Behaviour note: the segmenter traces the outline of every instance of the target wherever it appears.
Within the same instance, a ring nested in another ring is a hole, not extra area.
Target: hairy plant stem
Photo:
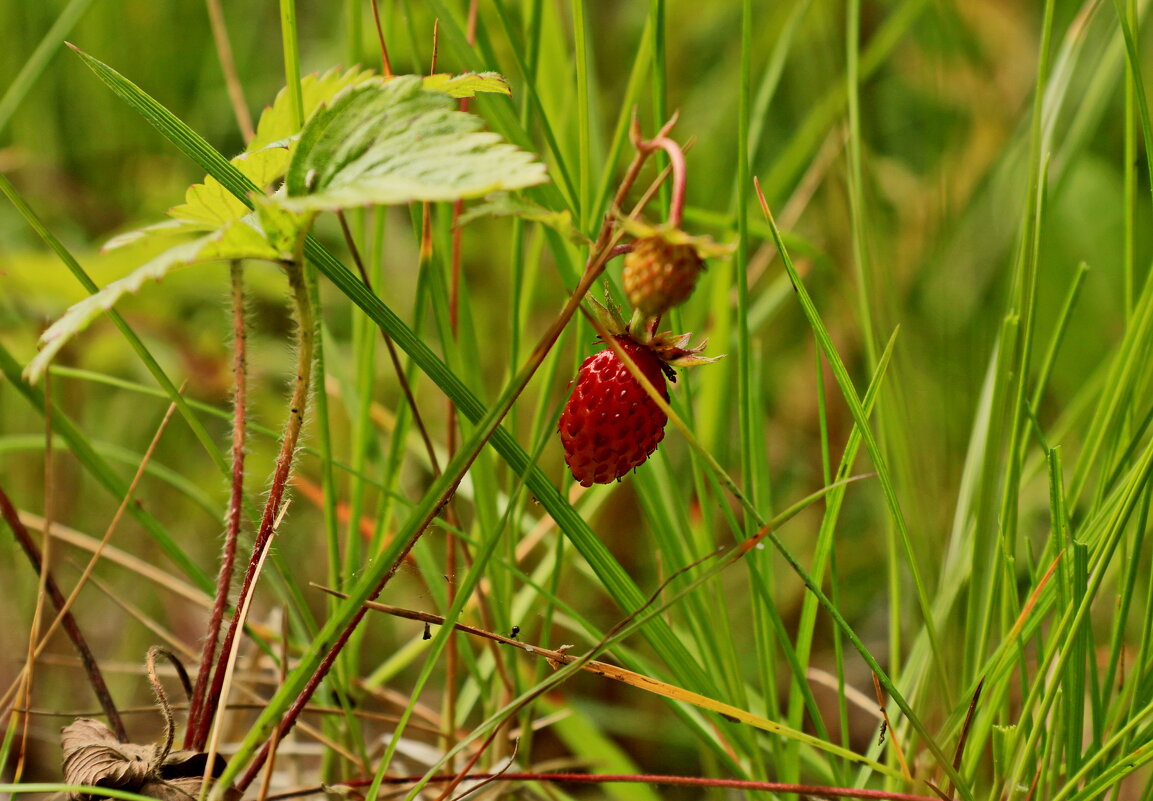
[[[247,359],[243,275],[239,261],[230,265],[233,326],[233,345],[234,399],[231,456],[231,489],[224,547],[207,635],[204,641],[194,690],[190,702],[184,748],[191,748],[203,710],[204,698],[219,637],[221,623],[227,606],[242,518],[244,471],[244,447],[246,436]]]
[[[294,262],[285,265],[292,293],[299,328],[297,362],[288,418],[268,496],[235,608],[241,609],[254,589],[253,584],[260,560],[267,546],[280,512],[284,494],[288,484],[297,444],[303,425],[310,384],[315,342],[315,318],[303,272],[302,235]],[[238,629],[239,615],[234,614],[223,642],[211,682],[211,689],[204,701],[204,707],[198,719],[192,746],[196,751],[202,749],[207,739],[220,696],[229,654]]]
[[[402,550],[379,581],[369,597],[375,599],[396,574],[416,543],[454,495],[457,487],[477,455],[537,370],[567,324],[576,312],[584,296],[604,270],[609,248],[603,246],[590,262],[583,277],[561,313],[543,336],[527,362],[515,379],[512,391],[506,393],[501,404],[491,411],[486,424],[476,432],[466,448],[467,457],[453,474],[450,482],[439,497],[438,502],[420,522]],[[282,740],[290,730],[368,610],[363,605],[344,628],[285,715],[274,737]],[[271,739],[247,767],[245,772],[235,784],[242,793],[256,777],[269,754]]]
[[[558,316],[544,333],[526,362],[453,460],[455,467],[441,476],[443,486],[433,506],[417,521],[402,549],[368,595],[368,600],[375,599],[398,571],[416,543],[453,497],[459,484],[481,450],[501,423],[546,358],[562,332],[576,313],[588,291],[602,274],[622,233],[614,214],[606,215],[583,275]],[[367,611],[363,604],[351,617],[281,720],[275,737],[282,740],[292,727]],[[637,146],[637,152],[624,177],[613,200],[613,209],[618,208],[635,182],[645,162],[654,149]],[[268,757],[272,740],[267,740],[235,785],[242,793],[256,777]],[[665,136],[674,120],[663,126],[658,136]]]
[[[122,719],[109,692],[96,659],[71,612],[66,611],[62,618],[62,625],[77,651],[94,692],[111,728],[120,742],[128,742],[128,737]],[[45,588],[56,609],[65,609],[66,599],[46,565],[42,562],[40,550],[19,518],[17,511],[4,491],[0,487],[0,514],[12,530],[17,541],[31,562],[34,569],[44,577]]]

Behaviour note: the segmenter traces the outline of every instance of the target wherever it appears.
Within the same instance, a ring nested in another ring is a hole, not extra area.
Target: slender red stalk
[[[211,28],[217,53],[225,80],[231,106],[239,128],[246,143],[254,139],[255,133],[252,120],[244,94],[243,86],[239,79],[228,34],[226,23],[219,0],[206,0]]]
[[[458,222],[464,207],[463,199],[458,199],[454,202],[452,212],[449,302],[449,322],[454,345],[458,340],[459,318],[459,296],[463,231]],[[443,737],[446,750],[450,750],[455,729],[455,707],[457,700],[457,681],[459,657],[457,639],[451,636],[445,646],[445,698],[443,708]],[[453,529],[448,527],[445,532],[446,608],[451,608],[455,602],[457,591],[456,579],[458,541]],[[449,460],[454,456],[457,448],[457,406],[450,396],[447,400],[446,429],[446,449]],[[471,46],[475,44],[477,9],[477,0],[470,0],[466,36],[467,43]],[[459,107],[462,112],[468,112],[470,99],[466,97],[460,100]],[[432,72],[435,72],[436,53],[434,49]]]
[[[612,215],[607,215],[583,275],[560,313],[543,335],[524,365],[513,379],[513,387],[481,434],[491,436],[535,374],[563,331],[579,308],[586,294],[603,272],[620,232]],[[367,611],[363,605],[356,613],[325,655],[296,700],[286,713],[279,728],[280,741],[288,733]],[[474,461],[487,438],[482,438],[425,517],[417,523],[413,534],[373,591],[369,599],[375,599],[396,573],[415,544],[452,498],[458,485]],[[618,207],[636,180],[652,149],[639,149],[613,200],[614,207]],[[258,774],[269,754],[271,739],[254,758],[235,785],[242,793]],[[663,136],[671,125],[671,120],[660,132]],[[226,640],[225,652],[229,646],[230,640]],[[235,619],[229,635],[234,632]]]
[[[385,77],[391,77],[393,74],[389,58],[384,34],[379,11],[377,0],[371,0],[371,6],[381,52],[382,72]]]
[[[509,772],[503,773],[470,774],[465,778],[470,781],[497,778],[503,781],[580,783],[585,784],[620,783],[639,783],[659,785],[723,788],[771,792],[830,799],[873,799],[877,801],[939,801],[937,797],[905,793],[842,787],[806,785],[746,780],[653,774],[607,774]],[[421,776],[385,777],[382,784],[395,785],[414,783],[425,779]],[[269,796],[267,801],[275,801],[318,792],[313,788],[299,791]],[[427,779],[427,783],[450,782],[458,778],[456,774],[442,774]],[[363,787],[372,785],[373,779],[360,779],[333,786]]]
[[[231,264],[231,292],[233,319],[234,377],[234,403],[231,458],[232,462],[231,487],[225,542],[207,634],[203,646],[194,689],[190,702],[184,748],[191,748],[201,718],[204,699],[219,638],[220,630],[230,591],[242,515],[244,468],[244,445],[246,437],[246,328],[244,316],[244,293],[242,268],[237,261]]]
[[[663,149],[669,157],[673,174],[673,189],[669,215],[667,223],[671,228],[679,228],[682,221],[686,189],[686,168],[684,154],[679,144],[665,136],[659,136],[645,144],[654,149]]]
[[[240,609],[252,591],[261,555],[267,547],[281,508],[304,419],[310,383],[315,339],[315,321],[304,278],[301,257],[287,268],[300,329],[294,390],[290,400],[290,412],[259,529],[254,541],[252,553],[242,584],[236,608]],[[220,699],[228,657],[237,633],[240,615],[234,615],[230,622],[211,681],[211,688],[204,700],[202,711],[198,718],[192,745],[193,750],[203,750]]]
[[[684,152],[680,145],[667,136],[680,115],[676,112],[651,140],[642,140],[638,121],[634,110],[630,133],[631,139],[638,152],[647,155],[659,149],[665,151],[669,158],[673,176],[673,189],[669,215],[667,223],[671,228],[679,228],[682,221],[685,199],[687,178]]]
[[[402,391],[412,414],[428,456],[433,474],[439,475],[440,469],[434,446],[407,378],[394,342],[384,328],[380,326],[379,330],[387,349]],[[375,290],[369,277],[351,230],[343,212],[338,212],[337,216],[348,248],[364,285],[371,292],[375,294]]]

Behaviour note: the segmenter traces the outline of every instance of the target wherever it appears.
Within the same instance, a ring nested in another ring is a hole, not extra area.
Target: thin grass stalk
[[[1124,84],[1124,140],[1122,165],[1123,185],[1122,189],[1123,207],[1123,258],[1122,262],[1123,276],[1123,294],[1125,318],[1127,322],[1131,319],[1135,305],[1137,168],[1137,132],[1138,126],[1136,100],[1135,63],[1128,62],[1125,69]],[[1135,31],[1138,21],[1136,0],[1128,0],[1125,5],[1125,15],[1128,26]]]
[[[592,133],[590,115],[591,93],[589,48],[588,43],[588,12],[584,0],[572,0],[572,28],[575,71],[575,91],[577,111],[578,177],[577,213],[578,225],[581,230],[589,230],[593,222],[593,214],[591,189],[592,159],[591,141]]]
[[[53,555],[53,542],[51,534],[55,513],[54,505],[56,482],[55,460],[52,447],[53,441],[52,419],[54,408],[52,381],[50,377],[45,381],[44,423],[45,439],[45,456],[43,466],[44,500],[44,524],[41,531],[40,569],[37,578],[36,602],[29,631],[24,669],[17,682],[17,701],[25,708],[30,708],[36,661],[35,645],[40,633],[44,615],[45,600],[48,596],[48,582]],[[24,715],[21,721],[17,763],[13,772],[14,781],[20,782],[28,754],[28,737],[31,717]],[[70,609],[68,601],[59,604],[54,596],[52,601],[57,602],[58,620]],[[43,641],[47,642],[49,632],[44,632]]]
[[[14,114],[28,93],[44,73],[53,57],[69,33],[79,21],[93,0],[70,0],[69,4],[61,10],[54,23],[46,33],[30,56],[24,62],[16,76],[0,98],[0,134],[3,134]]]
[[[234,57],[229,38],[227,26],[219,0],[205,0],[209,17],[215,47],[225,81],[231,107],[245,143],[251,141],[255,134],[252,118],[245,98],[243,86],[238,76]]]
[[[464,207],[463,200],[457,199],[452,206],[452,226],[450,260],[449,312],[449,325],[454,345],[459,339],[459,309],[463,230],[458,223]],[[451,748],[455,730],[459,657],[457,639],[450,637],[446,644],[445,661],[444,737],[446,748]],[[451,526],[445,531],[445,573],[448,577],[446,587],[446,608],[451,608],[455,600],[457,588],[457,539]],[[446,399],[446,451],[450,460],[455,453],[458,421],[456,403],[450,397]],[[477,0],[469,0],[465,40],[475,46],[478,8]],[[470,102],[468,97],[460,99],[459,107],[462,112],[468,112]],[[435,73],[435,54],[430,72]],[[447,508],[456,518],[454,506]]]
[[[121,742],[128,742],[128,737],[122,719],[110,694],[98,663],[71,612],[66,612],[61,619],[62,626],[79,655],[89,682],[104,713],[108,718],[110,727]],[[46,593],[57,609],[64,609],[66,600],[48,567],[43,561],[39,549],[19,518],[17,511],[4,490],[0,486],[0,514],[11,528],[16,539],[37,573],[42,576]]]

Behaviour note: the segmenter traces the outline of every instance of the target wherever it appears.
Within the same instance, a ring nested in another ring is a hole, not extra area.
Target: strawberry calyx
[[[658,320],[654,318],[646,319],[635,318],[627,323],[621,313],[621,307],[613,302],[607,281],[604,288],[605,304],[588,297],[604,330],[611,336],[646,348],[658,358],[670,379],[675,382],[675,377],[669,374],[668,367],[683,368],[712,363],[724,358],[724,354],[712,357],[702,356],[709,339],[702,339],[696,346],[690,346],[691,333],[674,334],[670,331],[656,333]],[[598,336],[598,340],[604,342],[605,336]]]
[[[621,215],[617,218],[624,231],[637,240],[660,238],[669,246],[690,245],[701,260],[714,259],[727,259],[735,250],[735,245],[715,242],[712,238],[706,235],[691,235],[678,227],[667,224],[655,225],[640,219]]]

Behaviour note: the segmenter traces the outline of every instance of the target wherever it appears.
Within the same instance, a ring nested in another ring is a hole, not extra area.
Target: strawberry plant
[[[0,794],[58,791],[73,799],[358,797],[612,799],[779,797],[1055,801],[1151,797],[1149,507],[1153,467],[1148,358],[1153,335],[1149,218],[1148,8],[1136,0],[1012,3],[798,0],[771,4],[512,0],[239,4],[0,0],[0,483]]]

